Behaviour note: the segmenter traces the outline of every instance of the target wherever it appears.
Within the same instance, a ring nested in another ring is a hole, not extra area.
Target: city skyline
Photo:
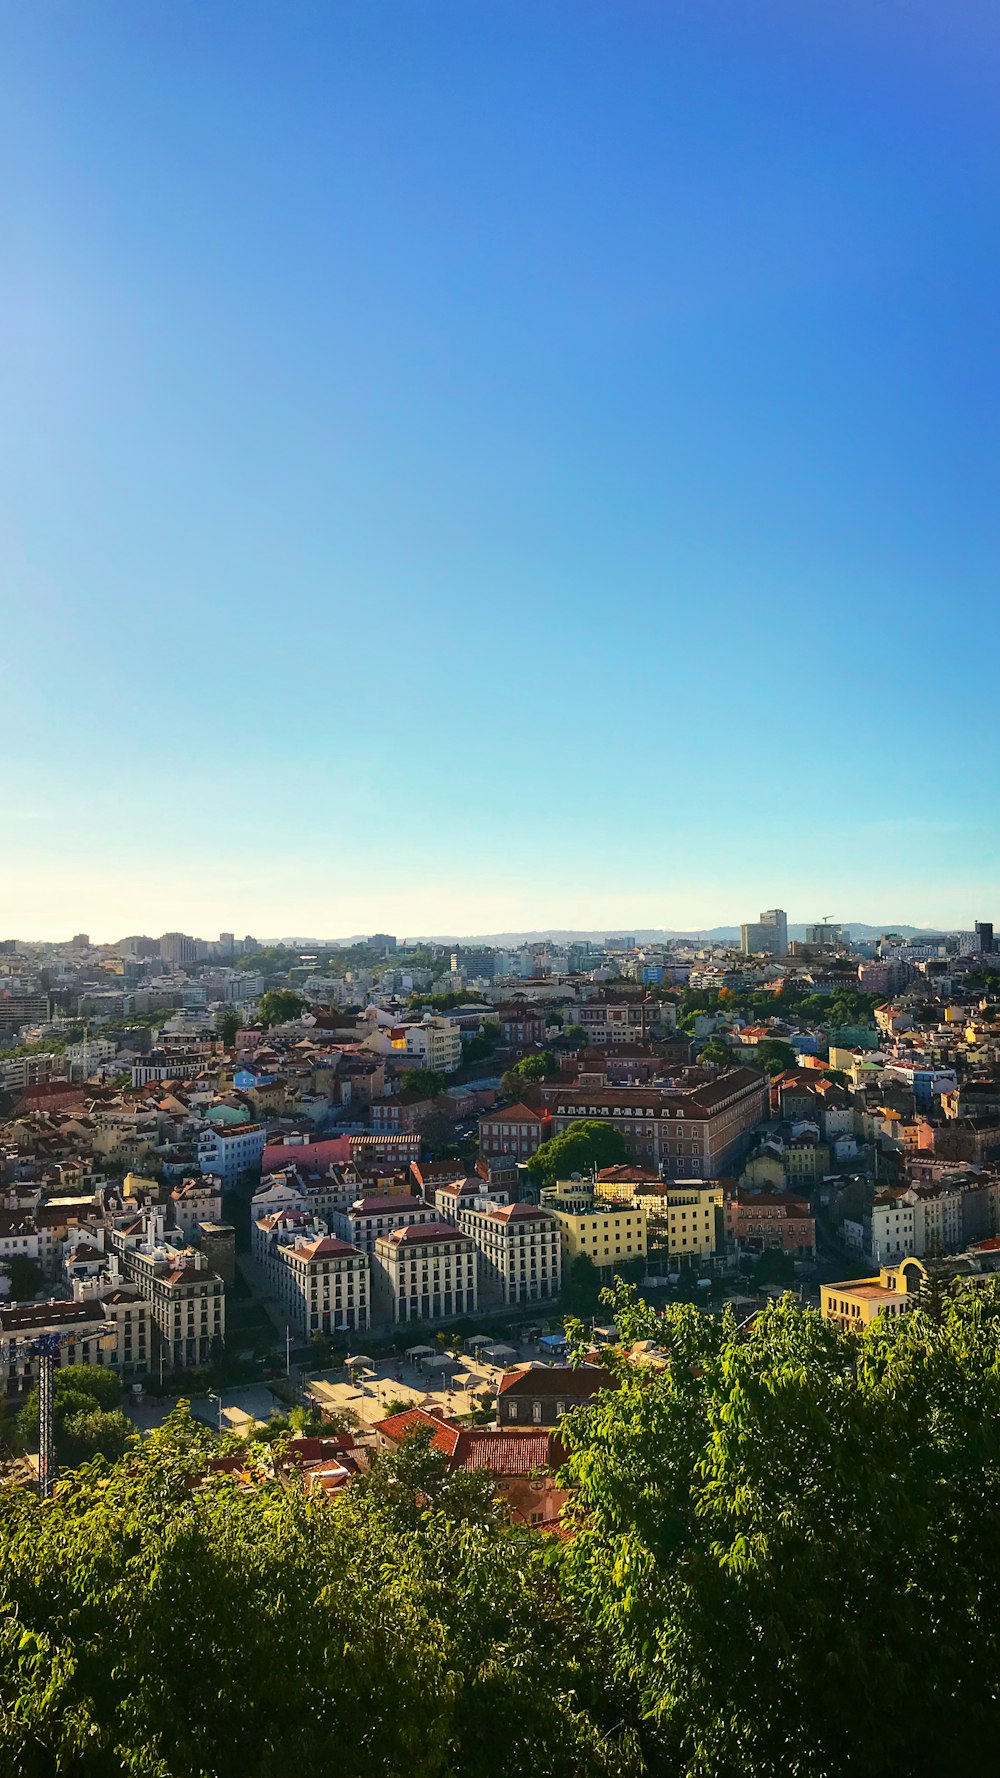
[[[737,944],[748,923],[732,921],[686,927],[648,926],[626,920],[611,924],[574,927],[558,925],[475,931],[405,930],[400,926],[390,935],[400,943],[437,945],[480,944],[499,948],[514,943],[554,943],[631,937],[637,945],[701,940],[721,944]],[[128,932],[102,933],[71,921],[65,930],[51,934],[10,931],[0,937],[31,945],[72,945],[78,941],[96,947],[113,948],[136,936],[154,941],[187,938],[215,945],[222,939],[244,944],[244,928],[240,925],[214,933],[199,929],[195,922],[153,930],[153,925],[137,923]],[[931,924],[889,920],[877,921],[844,919],[831,922],[835,935],[846,933],[851,940],[870,939],[889,932],[916,939],[923,935],[976,934],[978,920]],[[347,947],[379,934],[374,927],[352,931],[256,931],[252,936],[259,945]],[[786,919],[788,938],[802,941],[823,919]]]

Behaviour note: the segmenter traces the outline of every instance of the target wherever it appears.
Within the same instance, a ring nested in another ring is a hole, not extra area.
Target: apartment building
[[[163,1207],[149,1206],[136,1221],[109,1230],[110,1245],[117,1256],[126,1282],[134,1286],[149,1303],[153,1327],[153,1358],[167,1369],[178,1370],[208,1363],[213,1355],[213,1344],[225,1339],[225,1293],[222,1279],[209,1266],[204,1255],[190,1247],[172,1245],[165,1240]]]
[[[726,1203],[726,1231],[737,1247],[751,1251],[777,1250],[798,1258],[810,1258],[815,1255],[816,1245],[815,1221],[805,1200],[788,1193],[764,1191],[733,1195]]]
[[[643,1194],[639,1200],[644,1205],[646,1213],[647,1254],[651,1270],[658,1270],[666,1263],[668,1270],[681,1262],[700,1262],[708,1259],[721,1250],[724,1201],[721,1185],[706,1184],[696,1180],[678,1180],[664,1185],[655,1193]]]
[[[673,1003],[655,998],[618,999],[602,997],[581,1002],[573,1008],[568,1022],[582,1027],[587,1034],[586,1042],[596,1048],[612,1047],[624,1044],[645,1044],[652,1038],[654,1031],[676,1026],[676,1013]]]
[[[438,1221],[438,1212],[420,1198],[394,1194],[360,1198],[345,1211],[335,1210],[331,1213],[331,1225],[339,1236],[369,1256],[374,1257],[377,1240],[401,1227],[422,1226]]]
[[[542,1192],[542,1206],[556,1217],[559,1227],[564,1271],[583,1253],[603,1272],[611,1274],[619,1263],[645,1259],[647,1250],[646,1208],[641,1202],[625,1203],[596,1196],[593,1187],[582,1187],[575,1181],[560,1182]]]
[[[201,1222],[218,1223],[222,1215],[222,1180],[217,1175],[209,1174],[184,1179],[179,1186],[173,1188],[170,1195],[174,1226],[187,1241],[193,1239]]]
[[[522,1202],[485,1210],[463,1210],[458,1213],[458,1227],[473,1240],[482,1257],[484,1278],[499,1286],[505,1304],[550,1300],[560,1293],[562,1272],[561,1237],[558,1219],[547,1209]]]
[[[150,1306],[136,1288],[105,1278],[103,1289],[87,1295],[82,1292],[71,1301],[23,1303],[0,1309],[0,1395],[15,1396],[29,1390],[37,1380],[38,1360],[28,1349],[31,1342],[44,1335],[57,1335],[61,1341],[57,1362],[64,1366],[83,1364],[104,1366],[117,1372],[125,1382],[148,1373],[151,1344]]]
[[[517,1161],[526,1162],[554,1132],[553,1119],[547,1111],[537,1112],[521,1102],[498,1112],[493,1112],[479,1121],[479,1142],[481,1155],[486,1158],[510,1155]]]
[[[738,1068],[721,1073],[714,1081],[691,1088],[593,1088],[578,1084],[542,1087],[542,1098],[552,1115],[553,1133],[557,1134],[579,1119],[607,1119],[621,1134],[631,1158],[672,1178],[716,1178],[732,1170],[733,1162],[745,1151],[754,1129],[769,1113],[769,1082],[757,1070]]]
[[[347,1242],[330,1235],[308,1215],[293,1210],[275,1212],[256,1221],[252,1227],[254,1252],[291,1328],[305,1340],[313,1335],[364,1331],[370,1324],[370,1266],[368,1256]]]
[[[198,1162],[202,1172],[216,1174],[224,1182],[230,1182],[245,1174],[260,1171],[266,1140],[264,1126],[256,1123],[244,1123],[230,1126],[203,1129],[198,1136]]]
[[[433,1221],[399,1227],[376,1238],[376,1261],[390,1287],[393,1321],[406,1324],[417,1320],[437,1321],[475,1312],[478,1304],[478,1256],[475,1241],[447,1222]]]

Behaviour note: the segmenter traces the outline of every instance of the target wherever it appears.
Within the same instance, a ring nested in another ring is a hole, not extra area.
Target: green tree
[[[239,1013],[234,1009],[228,1009],[221,1015],[218,1028],[223,1041],[227,1048],[233,1047],[242,1023]]]
[[[292,990],[276,989],[265,992],[260,999],[258,1016],[261,1026],[266,1029],[299,1018],[307,1008],[308,1003],[299,995]]]
[[[773,1077],[780,1073],[795,1067],[797,1062],[796,1054],[791,1045],[780,1039],[765,1039],[756,1048],[755,1065]]]
[[[97,1366],[68,1365],[57,1368],[54,1379],[53,1424],[56,1455],[59,1462],[79,1463],[95,1453],[118,1457],[135,1428],[118,1409],[123,1386],[114,1371]],[[25,1448],[35,1452],[38,1447],[38,1388],[30,1392],[18,1415],[18,1432]]]
[[[525,1086],[559,1076],[558,1059],[553,1051],[548,1048],[523,1058],[506,1071],[501,1080],[501,1091],[507,1097],[516,1099],[523,1093]]]
[[[596,1315],[599,1307],[601,1288],[601,1276],[599,1268],[588,1254],[580,1253],[573,1259],[563,1275],[563,1284],[560,1305],[564,1314],[585,1318]]]
[[[697,1059],[699,1063],[710,1063],[725,1067],[733,1064],[733,1053],[727,1044],[719,1037],[713,1036],[707,1041],[698,1054]]]
[[[274,1778],[327,1767],[333,1749],[344,1778],[379,1778],[404,1771],[416,1778],[501,1778],[524,1769],[548,1778],[638,1778],[642,1764],[626,1691],[608,1678],[609,1647],[559,1583],[549,1541],[506,1524],[484,1472],[448,1473],[441,1458],[419,1442],[374,1460],[370,1475],[333,1501],[312,1499],[294,1477],[284,1484],[268,1481],[272,1449],[252,1446],[245,1456],[256,1487],[205,1471],[213,1436],[181,1409],[114,1467],[98,1461],[62,1479],[55,1502],[41,1504],[28,1489],[0,1489],[0,1768],[12,1778],[100,1778],[121,1771],[161,1778]]]
[[[561,1035],[560,1042],[567,1047],[575,1049],[588,1045],[590,1041],[590,1035],[584,1027],[578,1024],[571,1024],[564,1027]]]
[[[760,1253],[753,1262],[750,1275],[754,1284],[759,1287],[770,1284],[791,1284],[794,1280],[794,1259],[779,1249],[769,1248]]]
[[[627,1152],[621,1133],[610,1125],[596,1120],[575,1120],[561,1133],[544,1142],[527,1163],[532,1178],[541,1185],[614,1165],[626,1160]]]
[[[65,1414],[62,1420],[57,1448],[60,1462],[71,1465],[81,1464],[98,1455],[110,1460],[122,1457],[130,1442],[137,1437],[135,1426],[120,1409],[104,1410],[92,1402],[90,1406]]]
[[[39,1262],[27,1255],[13,1254],[0,1261],[0,1270],[5,1271],[9,1279],[11,1300],[15,1302],[27,1300],[35,1296],[41,1287],[42,1281],[42,1272]]]
[[[445,1091],[448,1084],[447,1077],[434,1070],[419,1067],[406,1072],[402,1084],[402,1097],[409,1102],[435,1098]]]
[[[571,1588],[613,1641],[613,1677],[634,1676],[644,1720],[658,1743],[648,1768],[694,1778],[785,1778],[789,1775],[853,1773],[870,1778],[949,1778],[958,1745],[969,1771],[992,1769],[1000,1717],[995,1680],[1000,1629],[992,1604],[1000,1577],[1000,1296],[995,1285],[944,1304],[938,1324],[918,1309],[857,1337],[840,1331],[788,1297],[768,1306],[748,1329],[684,1305],[657,1316],[619,1289],[611,1306],[625,1342],[648,1338],[669,1355],[663,1370],[637,1369],[609,1354],[620,1384],[562,1420],[579,1531],[563,1552]]]

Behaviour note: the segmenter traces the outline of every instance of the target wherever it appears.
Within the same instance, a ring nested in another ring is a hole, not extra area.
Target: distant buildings
[[[763,952],[777,958],[785,957],[788,951],[787,928],[787,915],[783,909],[764,910],[756,923],[744,923],[741,927],[740,950],[748,956]]]

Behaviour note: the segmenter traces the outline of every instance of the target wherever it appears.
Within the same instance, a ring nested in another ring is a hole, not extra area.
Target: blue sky
[[[0,934],[243,929],[263,934],[717,924],[780,903],[793,917],[958,924],[1000,914],[995,698],[976,670],[998,653],[998,215],[1000,17],[992,3],[865,0],[220,0],[147,6],[37,1],[0,15],[0,141],[2,145]]]

